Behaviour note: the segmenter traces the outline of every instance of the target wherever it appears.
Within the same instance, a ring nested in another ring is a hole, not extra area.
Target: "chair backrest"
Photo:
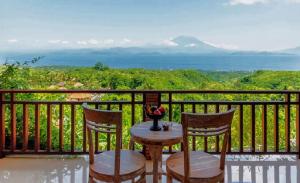
[[[144,106],[147,105],[160,106],[161,102],[161,94],[157,92],[146,92],[148,93],[143,93],[143,109],[142,109],[144,112]],[[147,146],[143,145],[142,153],[143,153],[147,160],[150,160],[151,158],[149,148]],[[153,119],[150,119],[143,111],[143,121],[150,121]]]
[[[109,134],[115,134],[116,136],[115,160],[115,176],[119,177],[120,171],[120,154],[122,139],[122,112],[120,111],[98,110],[89,108],[87,104],[86,103],[82,104],[85,118],[85,122],[87,127],[88,136],[89,148],[89,158],[90,164],[94,164],[94,145],[92,135],[92,131]]]
[[[151,105],[160,106],[161,102],[161,95],[162,94],[153,92],[151,93],[144,93],[143,96],[143,108],[146,105]],[[143,113],[143,121],[147,121],[152,120],[146,116],[144,111]]]
[[[227,148],[227,143],[229,135],[229,132],[235,109],[230,110],[222,113],[209,113],[205,114],[193,113],[182,113],[182,119],[183,139],[184,161],[185,178],[186,182],[190,174],[189,153],[189,145],[188,136],[202,136],[206,137],[211,136],[216,136],[224,134],[223,143],[221,151],[220,165],[220,169],[224,170],[225,160],[225,156]]]

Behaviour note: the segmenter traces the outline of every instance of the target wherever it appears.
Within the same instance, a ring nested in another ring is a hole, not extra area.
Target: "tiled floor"
[[[88,162],[86,156],[75,157],[65,156],[57,157],[59,156],[44,156],[36,157],[28,156],[26,157],[7,157],[3,159],[0,159],[0,182],[4,183],[76,183],[87,182],[88,174]],[[247,156],[228,156],[226,164],[226,182],[243,182],[286,183],[292,182],[295,183],[300,182],[300,161],[294,156]],[[149,175],[147,178],[147,182],[151,183],[152,179]],[[163,176],[162,182],[165,182],[165,177]]]

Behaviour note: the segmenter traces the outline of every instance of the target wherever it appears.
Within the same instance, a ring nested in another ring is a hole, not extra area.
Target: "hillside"
[[[250,89],[257,90],[255,89],[267,90],[300,89],[300,71],[266,71],[244,72],[208,72],[193,70],[157,70],[135,69],[112,69],[107,67],[103,68],[87,67],[40,67],[34,68],[30,67],[14,66],[13,70],[10,68],[5,71],[0,72],[1,81],[0,84],[1,88],[17,88],[40,89],[58,89],[62,86],[68,89],[155,89],[201,89],[205,90],[216,89],[220,90],[225,89],[232,89],[237,90]],[[80,86],[75,84],[80,82]]]

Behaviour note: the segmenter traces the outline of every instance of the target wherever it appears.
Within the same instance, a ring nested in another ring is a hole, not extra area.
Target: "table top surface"
[[[168,131],[162,131],[164,130],[158,131],[151,131],[150,128],[153,124],[153,121],[148,121],[146,122],[142,122],[133,126],[130,130],[131,137],[136,141],[143,144],[164,145],[170,145],[178,143],[182,141],[182,125],[174,122],[165,122],[159,121],[159,125],[162,126],[163,123],[168,123],[169,125],[171,124]]]

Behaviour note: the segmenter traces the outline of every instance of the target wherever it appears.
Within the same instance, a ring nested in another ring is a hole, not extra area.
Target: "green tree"
[[[7,62],[2,65],[4,66],[2,71],[0,71],[0,88],[7,89],[21,89],[28,88],[27,78],[29,77],[29,65],[37,62],[43,57],[36,57],[31,60],[22,62],[17,61],[13,63],[11,63]]]
[[[101,62],[97,62],[94,66],[94,68],[95,70],[104,71],[109,69],[109,67]]]

